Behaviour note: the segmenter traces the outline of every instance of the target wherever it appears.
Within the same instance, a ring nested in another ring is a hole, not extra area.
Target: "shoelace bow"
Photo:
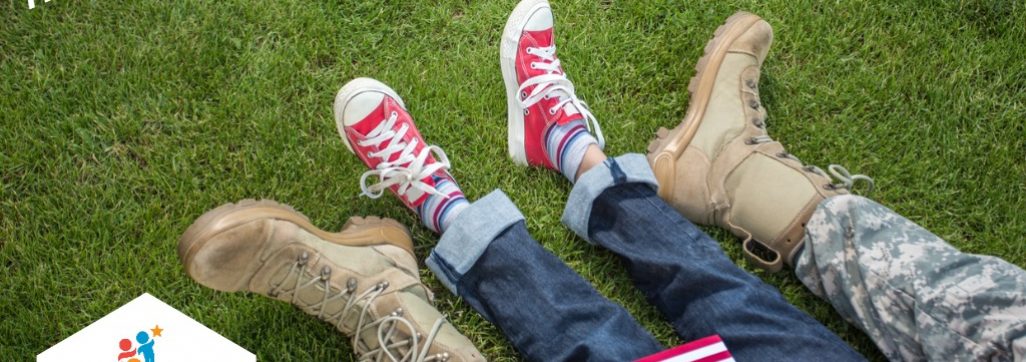
[[[857,181],[864,181],[868,186],[866,193],[872,192],[875,187],[875,182],[871,177],[861,174],[852,175],[847,169],[840,165],[836,164],[828,164],[829,175],[820,168],[813,165],[804,165],[802,168],[808,172],[813,172],[826,178],[833,183],[824,185],[831,189],[845,189],[851,191]],[[749,138],[746,143],[750,145],[772,142],[774,141],[769,135],[760,135]],[[776,155],[781,158],[787,158],[801,163],[801,160],[792,154],[786,152],[782,152]],[[840,182],[833,182],[835,180]]]
[[[371,198],[378,198],[391,186],[398,185],[398,194],[407,196],[411,201],[417,198],[411,191],[415,190],[447,197],[434,187],[423,182],[423,180],[439,170],[450,168],[450,162],[443,150],[439,146],[428,145],[415,155],[418,140],[414,139],[407,143],[403,142],[403,138],[409,130],[409,126],[403,123],[397,131],[395,127],[398,117],[398,112],[392,111],[390,116],[368,134],[366,139],[359,141],[358,144],[364,147],[386,143],[386,145],[378,151],[367,153],[368,157],[379,158],[383,161],[374,169],[366,172],[360,178],[361,193]],[[379,181],[371,185],[367,185],[368,177],[377,176]],[[428,156],[435,155],[435,162],[426,164]],[[389,160],[398,152],[398,157],[394,160]]]
[[[560,69],[560,60],[556,58],[556,46],[552,45],[547,47],[527,47],[526,52],[540,58],[545,62],[533,62],[529,65],[534,69],[540,69],[548,73],[529,78],[519,87],[518,92],[520,96],[518,100],[525,110],[538,103],[543,99],[557,98],[559,102],[547,111],[553,116],[562,108],[571,104],[585,119],[588,130],[593,132],[597,139],[600,146],[604,145],[604,138],[599,123],[586,104],[577,97],[572,83]],[[529,95],[526,89],[535,86]]]
[[[387,281],[381,282],[357,295],[353,295],[357,289],[357,281],[353,278],[348,279],[346,288],[333,295],[329,281],[332,270],[325,265],[319,276],[308,276],[305,269],[310,255],[304,251],[291,266],[288,272],[281,282],[273,285],[269,294],[274,297],[282,293],[291,293],[291,303],[297,305],[297,296],[303,289],[320,287],[324,292],[324,297],[320,302],[304,306],[311,312],[315,311],[318,318],[333,324],[340,329],[345,319],[353,313],[358,313],[358,318],[350,342],[362,361],[380,361],[386,357],[393,362],[416,362],[445,361],[449,359],[448,352],[428,356],[429,350],[445,322],[444,316],[436,320],[426,338],[422,340],[420,333],[416,332],[412,323],[403,316],[404,311],[400,308],[371,322],[366,317],[370,315],[370,307],[376,298],[383,294],[388,287]],[[371,328],[375,328],[379,346],[373,349],[358,340],[360,335]],[[346,299],[344,308],[335,313],[325,314],[325,307],[328,303]],[[400,322],[411,332],[410,336],[403,338],[397,334]],[[295,281],[291,289],[279,289],[291,278],[295,274]],[[408,347],[406,352],[402,353],[400,348]]]

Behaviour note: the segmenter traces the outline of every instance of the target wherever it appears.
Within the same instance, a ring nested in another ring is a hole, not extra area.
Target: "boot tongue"
[[[429,304],[429,300],[424,293],[424,289],[417,284],[395,292],[393,296],[383,296],[369,307],[375,309],[378,314],[383,316],[402,308],[402,312],[398,316],[405,319],[418,327],[413,333],[420,332],[418,351],[424,346],[424,339],[435,321],[442,315]],[[380,348],[378,328],[367,328],[357,336],[364,345],[370,350]],[[398,329],[404,332],[391,334],[393,340],[386,340],[385,343],[393,343],[410,337],[408,326],[400,322],[393,322]],[[389,350],[396,355],[403,355],[409,351],[409,346],[403,346]],[[373,322],[368,319],[367,323]]]
[[[418,351],[424,348],[423,344],[428,338],[432,328],[439,319],[446,318],[426,299],[421,297],[417,291],[415,295],[412,289],[406,289],[397,295],[404,305],[404,317],[412,323],[419,326],[423,334],[420,339]],[[438,352],[449,352],[456,356],[466,357],[480,354],[472,342],[453,327],[447,320],[434,336],[431,344],[437,348]]]

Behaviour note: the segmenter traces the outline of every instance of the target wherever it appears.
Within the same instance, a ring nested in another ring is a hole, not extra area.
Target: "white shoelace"
[[[529,78],[518,88],[520,106],[526,109],[545,99],[556,98],[560,101],[548,110],[550,115],[554,115],[562,108],[569,113],[580,113],[585,119],[588,130],[593,132],[597,139],[600,146],[604,146],[604,139],[600,125],[585,103],[576,96],[573,84],[560,69],[560,61],[555,58],[556,48],[554,45],[547,47],[528,47],[525,52],[539,57],[546,62],[533,62],[529,65],[534,69],[545,70],[547,74],[539,75]],[[526,89],[536,85],[530,94],[526,94]]]
[[[393,111],[388,118],[377,127],[367,134],[367,138],[357,143],[364,147],[386,143],[379,151],[367,153],[368,158],[378,158],[382,160],[375,169],[365,172],[360,179],[362,194],[372,198],[378,198],[391,186],[398,185],[398,194],[407,196],[411,201],[418,199],[424,193],[445,196],[434,187],[423,182],[425,178],[442,169],[447,169],[451,166],[449,160],[440,146],[428,145],[417,154],[413,154],[419,141],[413,140],[407,144],[401,140],[409,130],[409,125],[403,124],[398,130],[394,129],[399,114]],[[379,182],[368,185],[368,178],[374,176],[378,177]],[[431,154],[435,156],[436,162],[424,165]],[[388,161],[395,154],[399,154],[395,160]]]

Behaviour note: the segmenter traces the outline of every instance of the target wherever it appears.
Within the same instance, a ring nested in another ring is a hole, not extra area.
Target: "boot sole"
[[[190,266],[195,256],[214,236],[238,226],[261,219],[273,219],[291,222],[308,232],[332,243],[349,246],[393,245],[406,251],[415,258],[412,240],[407,229],[397,221],[389,218],[367,217],[351,217],[339,233],[327,232],[311,224],[308,218],[290,206],[267,200],[246,199],[235,203],[227,203],[203,214],[187,229],[179,239],[178,254],[188,274],[192,277]],[[365,228],[381,228],[382,240],[371,241],[354,239],[350,235]]]
[[[758,16],[747,12],[737,12],[728,18],[725,23],[717,28],[712,39],[705,46],[703,55],[695,66],[696,74],[689,82],[688,90],[690,99],[686,116],[680,124],[671,130],[661,127],[656,133],[655,137],[648,146],[647,151],[651,154],[658,152],[669,152],[674,160],[680,157],[697,132],[711,97],[717,73],[725,58],[732,43],[762,19]],[[664,197],[670,196],[661,194]]]

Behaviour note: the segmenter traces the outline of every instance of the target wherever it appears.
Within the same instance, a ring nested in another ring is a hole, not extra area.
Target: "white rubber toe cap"
[[[552,13],[550,7],[541,7],[534,12],[527,21],[523,29],[526,31],[536,31],[545,30],[553,27],[554,22]]]
[[[364,91],[350,98],[343,108],[342,121],[345,126],[351,126],[367,117],[371,112],[379,107],[385,96],[384,92],[370,91]]]

